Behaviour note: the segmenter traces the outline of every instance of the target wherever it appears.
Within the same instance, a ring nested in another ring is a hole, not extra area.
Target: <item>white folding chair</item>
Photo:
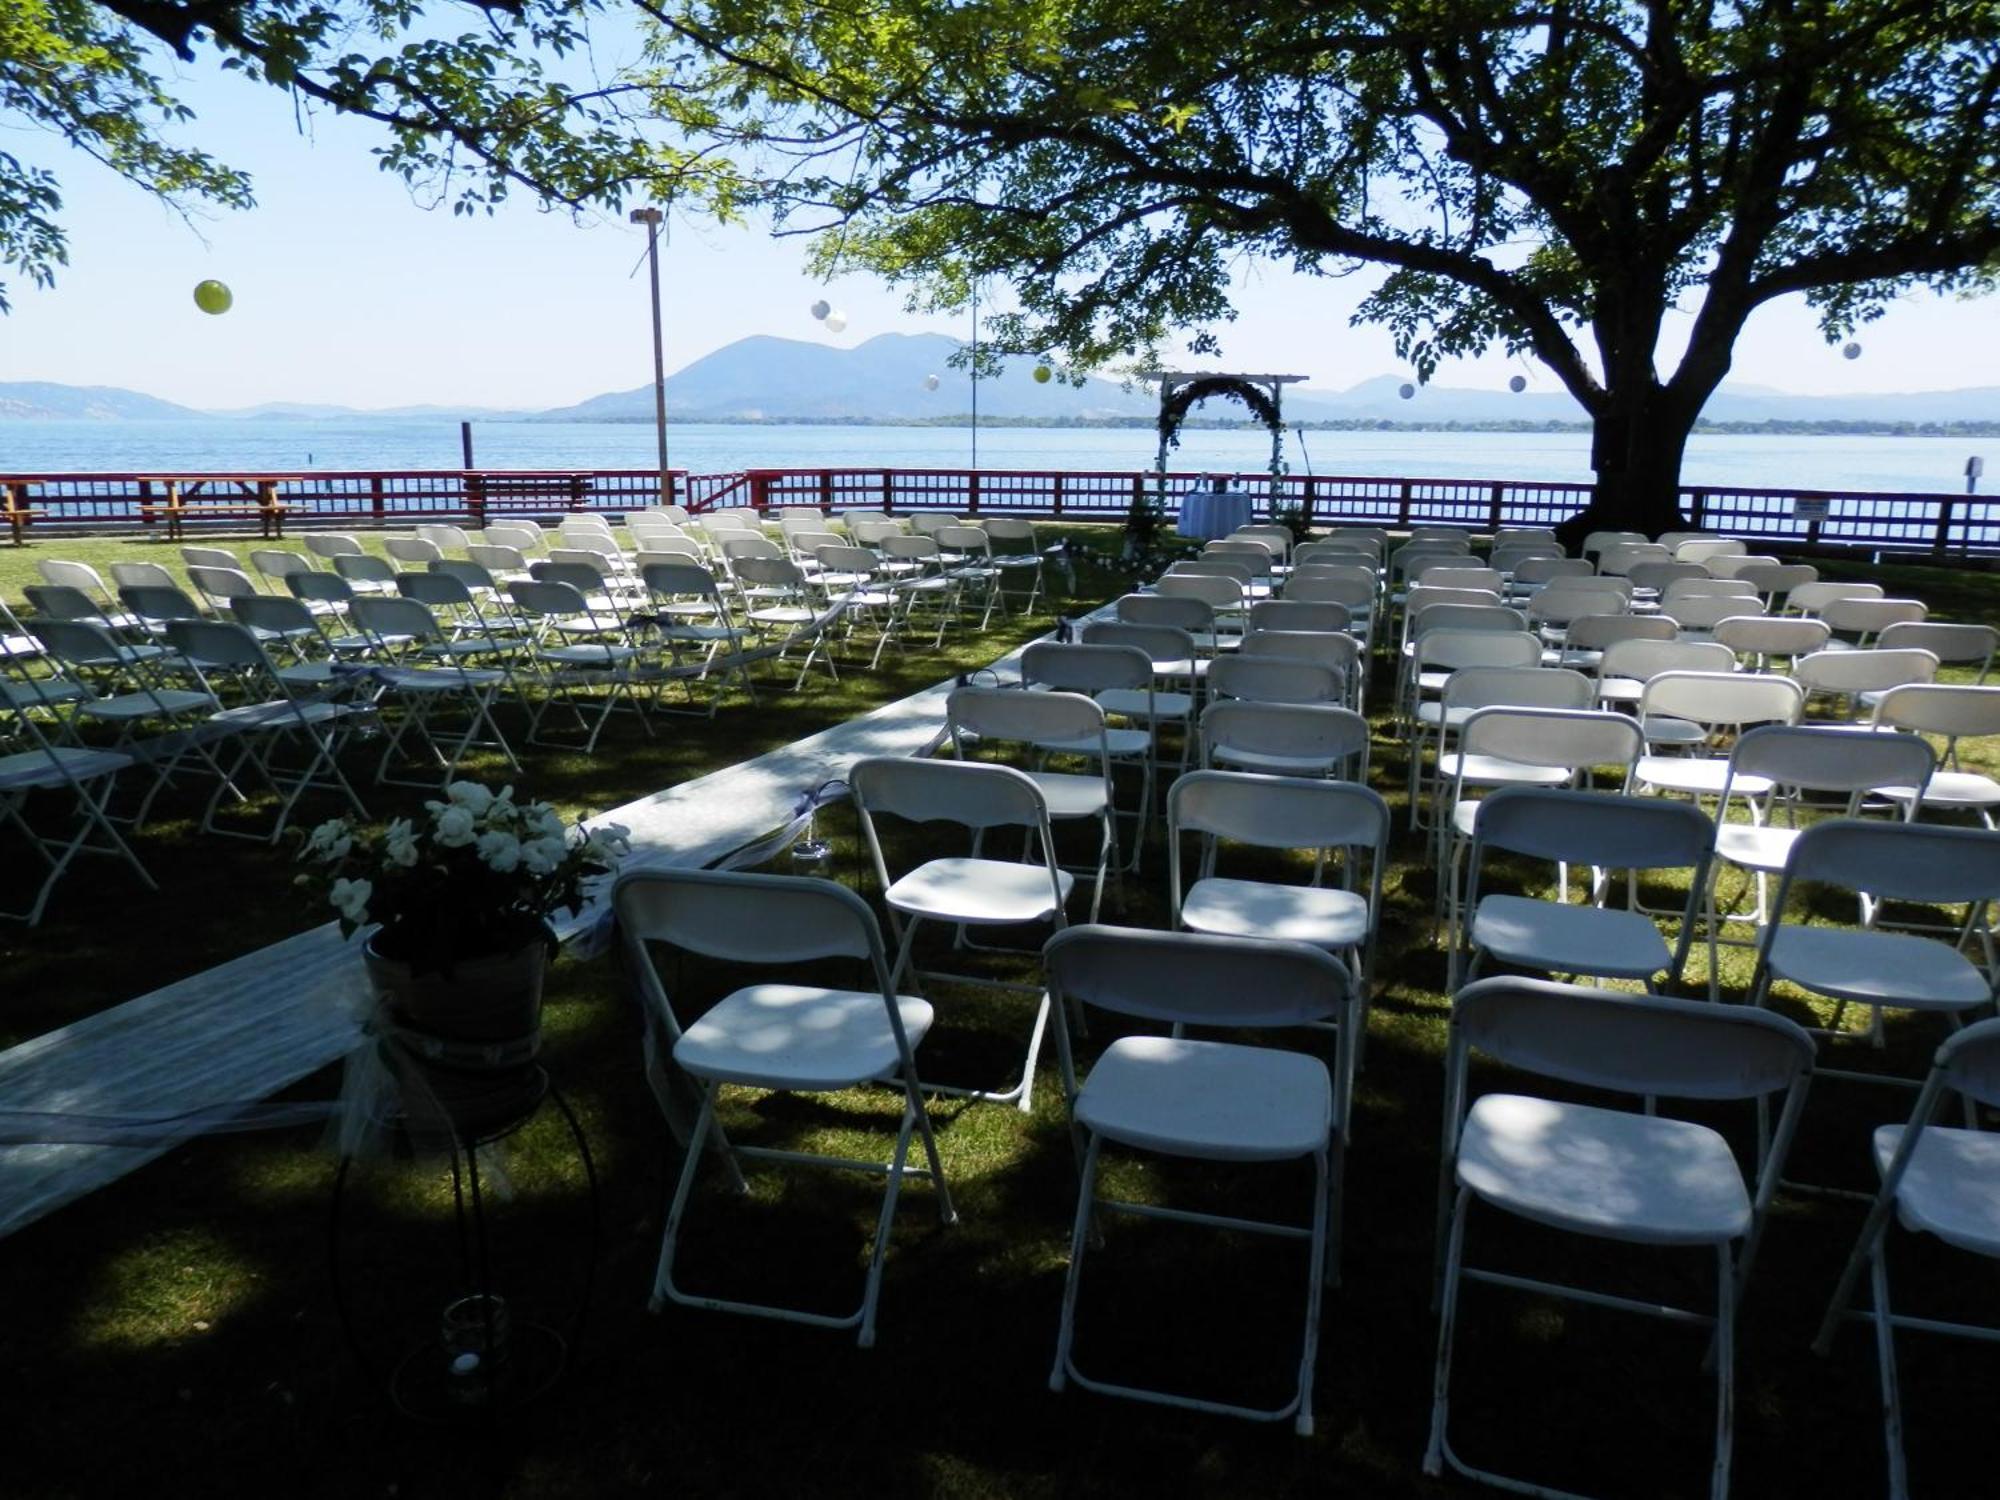
[[[1366,1021],[1392,813],[1381,796],[1363,784],[1322,779],[1201,769],[1178,778],[1168,792],[1168,823],[1170,921],[1175,929],[1238,937],[1299,941],[1326,949],[1345,959]],[[1218,850],[1225,841],[1263,850],[1311,851],[1314,860],[1308,885],[1217,875]],[[1192,880],[1187,879],[1182,844],[1188,834],[1201,838]],[[1327,884],[1329,857],[1337,867],[1338,886]],[[1357,1054],[1365,1044],[1359,1034],[1350,1040]]]
[[[528,736],[530,743],[553,743],[540,739],[542,722],[558,703],[569,709],[584,737],[584,753],[593,753],[612,712],[622,706],[633,713],[649,738],[652,732],[636,689],[643,654],[622,616],[593,603],[582,591],[564,581],[537,579],[508,585],[510,598],[535,631],[536,643],[531,656],[549,696],[531,710]],[[601,689],[594,717],[588,711],[583,689]]]
[[[466,755],[474,748],[497,749],[517,774],[521,767],[491,712],[495,696],[509,676],[498,669],[469,667],[429,608],[415,599],[362,597],[353,600],[349,617],[368,646],[367,662],[354,670],[375,688],[372,700],[378,711],[391,700],[402,702],[405,712],[388,724],[375,782],[428,788],[451,783]],[[391,777],[390,768],[401,751],[412,765],[425,764],[438,768],[437,775],[420,779]],[[455,705],[463,716],[456,734],[442,722],[442,716]]]
[[[1793,679],[1766,674],[1672,670],[1647,678],[1638,703],[1639,721],[1649,746],[1674,745],[1695,753],[1729,736],[1764,723],[1796,723],[1803,709],[1804,692]],[[1726,755],[1662,755],[1649,753],[1639,761],[1634,781],[1642,788],[1700,797],[1718,795],[1729,768]]]
[[[1915,649],[1928,651],[1944,666],[1977,665],[1976,683],[1983,684],[1990,670],[1996,647],[2000,647],[2000,631],[1988,624],[1924,621],[1891,623],[1876,636],[1876,650]]]
[[[1734,652],[1719,642],[1683,641],[1673,638],[1672,622],[1663,620],[1669,631],[1667,639],[1641,637],[1609,642],[1598,660],[1597,701],[1602,706],[1635,708],[1643,697],[1648,681],[1669,672],[1734,673]],[[1687,731],[1692,743],[1693,728]]]
[[[929,1177],[944,1224],[956,1221],[913,1056],[935,1016],[928,1001],[895,992],[875,915],[858,896],[833,882],[802,877],[655,868],[621,875],[612,893],[622,946],[645,1005],[649,1047],[667,1046],[677,1067],[691,1079],[702,1098],[668,1216],[649,1306],[655,1313],[670,1299],[681,1304],[834,1328],[855,1327],[860,1347],[873,1345],[884,1254],[904,1178]],[[692,1187],[711,1137],[739,1194],[748,1192],[740,1164],[745,1159],[824,1165],[882,1174],[885,1183],[859,1309],[840,1316],[692,1293],[675,1284],[674,1269]],[[904,1107],[889,1163],[732,1143],[716,1119],[716,1099],[725,1085],[786,1092],[828,1093],[879,1083],[901,1088]],[[650,954],[649,942],[727,962],[779,965],[838,958],[863,964],[869,987],[850,989],[764,981],[736,989],[683,1028]],[[928,1169],[906,1162],[913,1128],[920,1137]]]
[[[1735,1318],[1802,1105],[1814,1048],[1809,1036],[1784,1018],[1736,1007],[1605,991],[1532,979],[1489,978],[1465,987],[1453,999],[1446,1068],[1447,1090],[1438,1218],[1440,1326],[1425,1474],[1452,1471],[1485,1484],[1544,1497],[1568,1493],[1483,1469],[1460,1458],[1448,1438],[1449,1398],[1461,1282],[1472,1281],[1709,1327],[1717,1385],[1714,1450],[1708,1488],[1712,1500],[1727,1496],[1733,1444]],[[1712,1314],[1466,1264],[1463,1248],[1473,1202],[1551,1229],[1632,1245],[1709,1250],[1718,1282]],[[1573,1085],[1639,1096],[1713,1101],[1785,1099],[1778,1125],[1747,1180],[1727,1139],[1705,1124],[1530,1095],[1491,1093],[1469,1100],[1468,1071],[1475,1051],[1509,1067]]]
[[[1714,846],[1715,824],[1693,804],[1564,788],[1518,786],[1501,788],[1479,802],[1468,856],[1463,934],[1450,935],[1447,989],[1455,992],[1463,978],[1473,979],[1488,956],[1506,964],[1570,976],[1640,980],[1650,992],[1663,972],[1668,984],[1679,981],[1691,945]],[[1612,873],[1622,870],[1632,876],[1666,868],[1692,872],[1676,941],[1671,950],[1650,917],[1631,907],[1621,910],[1607,906]],[[1556,863],[1561,872],[1555,901],[1514,894],[1481,892],[1489,850]],[[1569,903],[1564,888],[1570,863],[1590,867],[1591,879],[1583,905]]]
[[[1227,700],[1210,703],[1203,711],[1199,723],[1202,767],[1310,777],[1325,777],[1366,782],[1371,734],[1367,720],[1357,712],[1329,703],[1296,703]]]
[[[1088,1391],[1258,1421],[1292,1420],[1301,1436],[1313,1431],[1312,1394],[1323,1286],[1337,1280],[1342,1167],[1348,1135],[1358,1003],[1346,970],[1325,951],[1303,944],[1089,926],[1057,933],[1043,950],[1051,994],[1065,1018],[1056,1027],[1061,1067],[1081,1176],[1050,1387],[1061,1392],[1071,1380]],[[1074,1348],[1076,1302],[1093,1218],[1101,1211],[1305,1240],[1308,1246],[1305,1309],[1296,1391],[1278,1408],[1257,1408],[1092,1377],[1080,1370]],[[1311,1160],[1315,1171],[1309,1227],[1100,1197],[1099,1162],[1106,1146],[1219,1164]],[[1187,1025],[1255,1029],[1297,1026],[1331,1019],[1341,1036],[1333,1068],[1305,1053],[1177,1035]],[[1079,1088],[1068,1022],[1071,1008],[1085,1006],[1170,1026],[1175,1036],[1122,1036],[1106,1047]]]
[[[1851,719],[1864,707],[1873,707],[1887,691],[1907,684],[1932,682],[1939,668],[1937,656],[1926,650],[1912,648],[1890,649],[1877,646],[1866,650],[1821,649],[1793,662],[1790,675],[1800,684],[1809,701],[1816,696],[1832,699],[1837,719]]]
[[[1757,1007],[1773,1004],[1773,984],[1782,981],[1836,1006],[1821,1034],[1839,1038],[1847,1007],[1858,1004],[1869,1013],[1869,1037],[1878,1048],[1883,1044],[1882,1013],[1890,1008],[1939,1015],[1955,1031],[1974,1010],[1994,1002],[1993,955],[1989,906],[2000,894],[2000,836],[1987,830],[1879,820],[1835,819],[1802,830],[1792,846],[1761,942],[1750,998]],[[1858,899],[1860,922],[1835,926],[1787,919],[1787,903],[1797,887],[1806,884],[1848,890]],[[1964,905],[1967,915],[1952,926],[1956,942],[1876,927],[1882,907],[1890,901],[1937,907]],[[1825,1075],[1866,1082],[1904,1082],[1884,1074],[1819,1067]],[[1973,963],[1963,951],[1977,937],[1985,967]]]
[[[939,922],[959,928],[1053,924],[1058,930],[1066,925],[1065,907],[1075,879],[1057,864],[1045,796],[1033,778],[1008,766],[952,760],[869,757],[851,766],[848,783],[898,944],[891,985],[931,978],[1040,996],[1019,1081],[1003,1091],[927,1084],[928,1089],[984,1100],[1015,1101],[1024,1113],[1031,1109],[1035,1063],[1048,1019],[1048,998],[1039,987],[981,977],[920,972],[914,965],[914,942],[923,922]],[[876,819],[885,814],[910,823],[948,822],[973,832],[970,856],[934,858],[892,879]],[[983,836],[999,829],[1023,830],[1029,841],[1031,860],[1011,861],[982,857]]]
[[[1957,1093],[1969,1110],[1975,1105],[2000,1106],[2000,1020],[1986,1020],[1953,1034],[1938,1050],[1907,1124],[1877,1125],[1870,1146],[1881,1184],[1813,1343],[1814,1353],[1828,1355],[1843,1317],[1867,1318],[1875,1331],[1890,1500],[1906,1500],[1910,1493],[1903,1439],[1903,1412],[1893,1338],[1898,1327],[2000,1343],[2000,1328],[1898,1313],[1891,1307],[1886,1260],[1888,1232],[1893,1219],[1911,1234],[1929,1234],[1955,1249],[2000,1261],[2000,1133],[1935,1124],[1946,1093]],[[1864,1269],[1870,1278],[1872,1307],[1865,1313],[1848,1311]],[[1980,1484],[1962,1479],[1949,1488]],[[1990,1277],[1973,1284],[1990,1287]]]
[[[1894,800],[1918,802],[1918,812],[1974,812],[1989,829],[1995,827],[1995,810],[2000,808],[2000,782],[1982,772],[1963,770],[1956,755],[1960,740],[2000,735],[2000,688],[1938,683],[1890,687],[1877,702],[1871,721],[1874,726],[1939,737],[1945,741],[1937,769],[1922,787],[1882,787],[1881,794]]]

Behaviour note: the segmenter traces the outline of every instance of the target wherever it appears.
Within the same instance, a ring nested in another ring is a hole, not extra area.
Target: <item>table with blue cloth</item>
[[[1251,522],[1253,515],[1253,497],[1246,491],[1190,491],[1182,500],[1175,529],[1184,537],[1207,539],[1227,536]]]

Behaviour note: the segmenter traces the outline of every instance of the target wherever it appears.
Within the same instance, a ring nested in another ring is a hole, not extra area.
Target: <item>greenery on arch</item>
[[[1279,407],[1265,389],[1239,376],[1218,375],[1204,377],[1179,386],[1163,399],[1157,423],[1163,453],[1179,446],[1181,428],[1193,407],[1212,397],[1225,396],[1241,401],[1276,439],[1282,434],[1284,424]]]

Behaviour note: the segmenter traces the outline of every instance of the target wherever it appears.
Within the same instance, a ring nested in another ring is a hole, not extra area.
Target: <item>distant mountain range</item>
[[[741,339],[686,365],[665,382],[670,420],[681,422],[830,422],[918,423],[961,421],[974,407],[970,375],[949,363],[962,344],[942,335],[883,334],[850,349],[766,336]],[[571,406],[538,412],[426,405],[364,411],[352,407],[278,402],[224,411],[202,411],[119,388],[0,382],[0,419],[179,420],[224,417],[247,420],[469,419],[547,422],[652,422],[654,409],[652,385],[602,394]],[[1567,393],[1527,393],[1431,386],[1402,398],[1403,377],[1382,374],[1341,391],[1288,387],[1283,408],[1292,422],[1478,426],[1576,424],[1586,417]],[[1828,397],[1795,395],[1764,388],[1723,386],[1703,411],[1709,423],[2000,424],[2000,387]],[[997,376],[980,379],[976,394],[981,418],[1022,422],[1151,422],[1158,408],[1153,386],[1089,377],[1081,385],[1032,379],[1035,360],[1012,357]],[[1234,402],[1198,407],[1197,417],[1230,420],[1246,415]]]

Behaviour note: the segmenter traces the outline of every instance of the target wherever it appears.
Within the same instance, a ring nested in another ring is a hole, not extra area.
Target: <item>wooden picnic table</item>
[[[192,516],[231,517],[255,517],[263,537],[282,538],[285,508],[279,497],[279,486],[305,477],[298,475],[210,475],[135,475],[143,490],[164,485],[164,499],[141,500],[141,518],[145,521],[164,520],[169,540],[180,540],[183,523]],[[206,493],[208,486],[230,486],[235,493]]]

